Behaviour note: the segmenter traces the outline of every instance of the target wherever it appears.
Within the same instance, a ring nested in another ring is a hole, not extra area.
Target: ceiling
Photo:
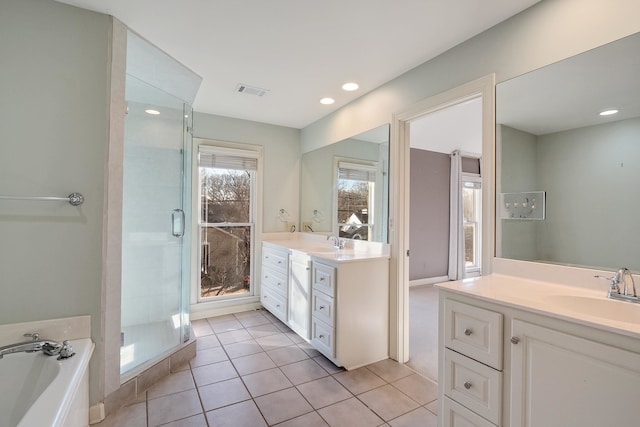
[[[244,0],[238,1],[206,0],[57,0],[64,3],[112,15],[202,77],[203,81],[193,106],[196,111],[298,128],[302,128],[394,78],[534,4],[540,0],[393,0],[326,0],[314,3],[297,0]],[[238,83],[268,90],[262,97],[235,92]],[[341,84],[356,81],[361,87],[353,92],[342,91]],[[331,106],[320,105],[319,99],[332,96],[336,102]]]
[[[631,118],[640,117],[640,55],[640,35],[636,34],[619,40],[498,84],[496,88],[496,122],[536,135],[540,135]],[[619,114],[602,117],[599,112],[611,109],[619,109]]]

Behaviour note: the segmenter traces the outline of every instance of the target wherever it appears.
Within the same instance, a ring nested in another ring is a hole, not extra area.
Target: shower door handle
[[[174,209],[172,212],[172,235],[175,237],[182,237],[185,232],[185,212],[181,209]]]

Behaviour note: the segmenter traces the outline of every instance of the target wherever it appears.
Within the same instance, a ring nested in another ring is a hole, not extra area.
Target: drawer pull
[[[464,383],[465,390],[466,389],[468,390],[472,387],[472,383],[468,381]]]
[[[520,340],[519,338],[514,336],[515,337],[511,337],[510,342],[513,344],[517,344],[521,341]]]
[[[319,281],[323,281],[326,279],[324,277],[320,277],[319,280]]]
[[[280,304],[277,304],[276,307],[279,308],[280,308]]]
[[[323,310],[325,307],[326,306],[319,306],[319,310]]]
[[[282,264],[282,261],[278,261],[278,264]]]
[[[473,332],[472,329],[468,328],[466,329],[465,329],[464,333],[467,337],[468,336],[472,335]]]

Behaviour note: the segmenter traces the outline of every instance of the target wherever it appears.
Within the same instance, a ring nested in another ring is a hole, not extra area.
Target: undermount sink
[[[575,313],[579,313],[591,316],[614,321],[640,324],[640,304],[609,299],[603,296],[602,298],[566,295],[551,295],[544,297],[545,301],[565,310]]]

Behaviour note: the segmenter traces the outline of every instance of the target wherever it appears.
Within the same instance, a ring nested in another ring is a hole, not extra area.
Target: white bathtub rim
[[[16,427],[50,426],[55,427],[62,427],[68,413],[76,396],[76,392],[80,386],[84,376],[88,369],[88,365],[95,346],[89,337],[70,341],[76,353],[72,358],[59,361],[53,356],[51,361],[60,364],[60,372],[56,378],[43,392],[33,404]]]

